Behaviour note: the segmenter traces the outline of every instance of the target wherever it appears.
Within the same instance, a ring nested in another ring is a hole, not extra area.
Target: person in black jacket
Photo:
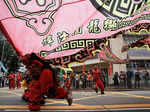
[[[127,86],[130,90],[132,87],[132,79],[133,75],[134,75],[132,71],[128,68],[127,71],[126,75],[127,73]]]
[[[140,88],[140,79],[141,81],[140,74],[141,74],[138,69],[136,73],[135,71],[135,88],[138,88],[136,87]]]

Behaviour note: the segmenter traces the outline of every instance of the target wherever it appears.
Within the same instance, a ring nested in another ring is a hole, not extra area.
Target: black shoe
[[[67,98],[68,105],[71,106],[73,101],[72,102],[72,98]]]
[[[95,92],[98,93],[98,90],[96,88]]]
[[[72,98],[71,92],[69,91],[67,91],[67,95],[66,99],[68,103],[69,106],[71,106],[73,101]]]
[[[45,103],[44,99],[43,101],[42,99],[40,102],[40,105],[44,105]]]
[[[26,102],[29,102],[29,99],[24,97],[25,96],[22,96],[22,100]]]
[[[105,94],[104,91],[101,91],[101,94]]]

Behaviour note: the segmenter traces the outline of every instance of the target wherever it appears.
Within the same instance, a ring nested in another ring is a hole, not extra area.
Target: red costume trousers
[[[21,84],[19,79],[17,82],[17,88],[21,88]]]
[[[97,86],[102,90],[100,91],[104,91],[104,86],[103,82],[99,79],[96,79],[96,82]]]
[[[40,102],[42,98],[41,92],[40,85],[39,81],[32,81],[30,87],[29,92],[30,90],[29,99],[29,109],[33,111],[41,110],[40,109]]]
[[[45,93],[47,96],[48,92],[49,89],[54,87],[55,86],[53,82],[53,78],[52,71],[51,71],[48,69],[44,69],[40,75],[40,79],[39,80],[42,94],[44,95]]]
[[[56,88],[56,98],[59,99],[63,99],[67,97],[67,91],[63,88],[60,87]]]
[[[11,79],[10,81],[9,79],[9,89],[15,89],[15,80]]]

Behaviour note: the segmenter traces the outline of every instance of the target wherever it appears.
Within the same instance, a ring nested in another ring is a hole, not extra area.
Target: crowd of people
[[[128,89],[133,88],[138,88],[145,87],[149,87],[149,81],[150,77],[149,72],[145,70],[146,71],[139,71],[137,68],[136,72],[134,72],[129,69],[127,69],[127,72],[121,71],[119,72],[121,73],[115,72],[113,79],[115,88],[116,87],[117,88],[130,88]]]
[[[98,82],[102,83],[101,82],[103,83],[99,85],[102,85],[102,88],[106,87],[106,77],[104,73],[101,73],[103,72],[99,69],[95,67],[95,68],[92,69],[88,71],[76,73],[74,73],[74,76],[72,86],[74,89],[85,89],[89,88],[87,89],[92,89],[96,86],[99,86],[95,83],[97,82],[100,83]],[[95,74],[97,74],[96,72],[98,72],[98,74],[96,77]],[[101,81],[97,81],[98,77],[100,80]]]
[[[9,87],[9,90],[17,88],[17,89],[21,88],[21,83],[23,74],[22,76],[21,72],[12,72],[8,73],[0,72],[0,87]]]
[[[136,70],[136,72],[131,72],[129,68],[127,71],[128,72],[122,71],[119,72],[121,73],[116,72],[114,73],[113,78],[114,84],[113,84],[115,88],[134,88],[149,87],[149,83],[150,77],[149,72],[145,70],[146,71],[142,71]],[[72,83],[71,87],[74,89],[84,89],[88,88],[89,89],[93,89],[96,85],[96,81],[93,76],[93,70],[92,69],[84,72],[76,73],[74,71],[72,79]],[[27,75],[25,75],[29,73],[28,72],[24,73],[18,72],[14,72],[6,73],[0,72],[0,87],[9,87],[10,91],[12,89],[18,88],[21,88],[21,81],[26,78]],[[70,78],[70,73],[72,72],[66,72],[61,75],[59,74],[62,77],[59,77],[60,83],[61,86],[63,87]],[[107,77],[105,73],[104,72],[100,72],[102,73],[99,73],[99,77],[102,82],[104,86],[104,88],[108,86],[106,86],[107,81]]]

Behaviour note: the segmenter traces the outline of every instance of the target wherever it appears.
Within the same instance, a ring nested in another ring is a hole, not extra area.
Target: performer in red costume
[[[29,109],[32,110],[37,110],[41,109],[39,107],[40,105],[45,103],[43,96],[51,97],[56,98],[66,98],[68,102],[69,105],[73,104],[72,103],[72,97],[69,91],[68,93],[64,88],[61,88],[57,80],[56,79],[56,73],[55,75],[53,69],[48,63],[37,56],[35,56],[37,55],[33,53],[30,55],[28,55],[22,59],[22,60],[27,67],[30,72],[30,77],[31,75],[32,80],[29,85],[29,91],[27,92],[27,96],[29,96],[27,102],[29,99]],[[37,96],[40,100],[36,100]],[[25,93],[24,96],[26,96]],[[35,98],[32,97],[36,96],[35,97]]]
[[[14,73],[10,72],[12,73],[10,73],[8,79],[9,77],[9,89],[12,90],[10,89],[15,89],[15,77]]]
[[[30,69],[32,80],[30,83],[29,88],[29,109],[32,111],[36,111],[40,110],[40,105],[44,103],[45,103],[44,100],[44,98],[42,96],[42,92],[41,85],[39,80],[42,69],[42,67],[43,65],[39,62],[37,60],[33,60],[31,63],[31,69]]]
[[[95,67],[92,71],[93,74],[93,78],[96,82],[96,87],[97,85],[100,90],[101,88],[101,94],[104,94],[104,85],[100,78],[101,72],[100,70]],[[98,92],[97,90],[96,92]]]
[[[41,71],[39,80],[41,88],[41,91],[43,95],[48,95],[49,93],[48,94],[49,91],[47,90],[52,89],[53,89],[55,84],[54,85],[53,75],[52,71],[48,68],[45,68]],[[38,63],[40,63],[39,61]],[[42,66],[41,67],[42,69]]]
[[[17,87],[18,89],[21,88],[21,73],[19,71],[16,77],[17,81],[16,79]]]

